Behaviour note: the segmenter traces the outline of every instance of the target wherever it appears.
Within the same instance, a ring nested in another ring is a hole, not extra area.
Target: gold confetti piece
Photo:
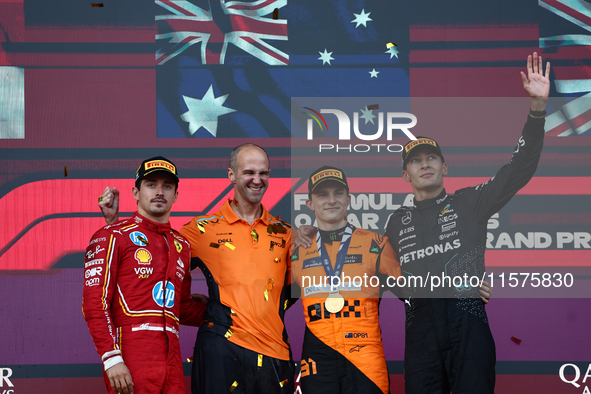
[[[270,241],[270,247],[269,251],[273,251],[274,249],[274,245],[273,241]]]
[[[273,20],[278,20],[279,16],[278,18],[278,8],[275,8],[272,15]]]
[[[208,328],[212,328],[214,324],[213,322],[209,322],[208,324]]]
[[[280,387],[284,387],[284,385],[288,383],[288,379],[286,379],[280,382]]]
[[[104,199],[102,198],[104,197],[100,196],[99,195],[98,202],[100,202]]]
[[[67,166],[64,166],[64,176],[67,177],[69,175],[68,172]]]
[[[187,362],[192,362],[193,360],[193,356],[192,356],[188,358],[187,357]]]
[[[519,344],[523,341],[522,340],[517,338],[513,336],[511,336],[511,340],[512,340],[518,344]]]
[[[104,7],[104,4],[102,3],[91,3],[91,6],[94,7]]]
[[[238,382],[236,381],[235,381],[234,382],[231,386],[229,390],[231,392],[233,392],[236,387],[238,386]]]
[[[227,241],[224,245],[231,249],[231,250],[235,250],[236,248],[236,247],[228,242]]]
[[[285,300],[284,303],[284,310],[286,310],[288,305],[288,300]]]
[[[387,43],[386,46],[388,49],[392,47],[397,46],[397,44],[390,42],[391,43]]]
[[[276,258],[273,260],[277,263],[281,262],[281,259],[280,258]]]
[[[232,309],[231,310],[231,315],[233,316],[237,316],[236,312]]]
[[[215,243],[211,242],[209,246],[213,248],[219,248],[220,246],[220,244]]]
[[[233,334],[234,333],[232,329],[230,327],[225,334],[226,335],[224,335],[226,339],[230,338]]]
[[[257,242],[258,242],[259,237],[257,231],[254,229],[252,229],[251,232],[251,236],[252,236],[254,241]]]
[[[263,363],[263,356],[262,354],[258,354],[258,360],[257,365],[258,367],[262,367]]]
[[[137,236],[137,239],[142,242],[147,246],[149,245],[148,241],[143,237],[141,236]]]
[[[272,289],[274,285],[274,280],[270,278],[268,284],[268,290],[272,290]]]
[[[366,106],[367,110],[379,110],[379,104],[373,104],[375,105],[370,105]]]
[[[264,297],[265,301],[268,301],[269,299],[269,291],[270,290],[266,289],[264,291]]]

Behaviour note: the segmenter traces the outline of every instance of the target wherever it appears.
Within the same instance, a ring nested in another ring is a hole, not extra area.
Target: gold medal
[[[325,308],[328,312],[333,313],[337,313],[341,311],[344,306],[344,298],[341,296],[339,292],[334,292],[336,293],[329,293],[329,295],[325,301]]]

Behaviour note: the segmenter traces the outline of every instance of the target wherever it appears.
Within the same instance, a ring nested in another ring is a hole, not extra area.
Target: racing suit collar
[[[437,197],[421,201],[415,201],[414,204],[415,207],[420,210],[424,210],[438,205],[446,201],[447,201],[447,197],[448,197],[445,189],[442,190],[442,191]]]
[[[341,242],[347,226],[346,226],[339,229],[331,231],[319,230],[321,237],[323,242],[327,244],[331,244],[334,242]]]
[[[164,223],[157,223],[150,220],[146,218],[141,215],[136,211],[130,220],[136,223],[141,227],[144,227],[153,231],[160,233],[167,233],[171,231],[171,227],[170,222]]]

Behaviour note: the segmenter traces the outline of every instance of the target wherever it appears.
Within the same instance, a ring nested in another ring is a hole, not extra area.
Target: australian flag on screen
[[[111,59],[104,68],[155,68],[155,102],[156,120],[156,133],[159,138],[227,138],[290,137],[290,98],[295,97],[394,97],[423,96],[446,97],[449,93],[440,87],[449,84],[462,86],[461,93],[469,97],[488,97],[498,84],[493,68],[522,67],[524,62],[513,55],[516,49],[527,47],[544,53],[545,59],[553,61],[552,95],[565,97],[564,106],[548,110],[547,136],[578,136],[591,134],[591,83],[589,77],[589,49],[591,45],[591,9],[586,0],[499,0],[480,2],[469,0],[442,1],[438,0],[405,1],[401,0],[192,0],[188,1],[168,0],[104,0],[100,9],[76,0],[25,0],[21,2],[1,2],[0,63],[5,66],[26,64],[33,58],[35,67],[46,66],[43,62],[50,58],[49,67],[77,67],[78,55],[96,54],[98,59]],[[457,37],[446,33],[448,27],[478,29],[483,34]],[[533,41],[531,34],[514,34],[510,37],[495,36],[499,28],[510,27],[536,33]],[[82,29],[84,37],[58,35],[61,27],[71,30]],[[425,36],[421,30],[429,27],[442,33],[435,36]],[[28,28],[35,33],[33,42],[26,33]],[[472,84],[462,78],[464,73],[473,78]],[[146,86],[154,86],[154,79],[145,79]],[[145,63],[146,55],[153,56],[154,62]],[[30,99],[25,113],[32,115]],[[10,55],[19,60],[12,64]]]
[[[290,98],[295,97],[409,97],[408,61],[408,27],[393,22],[393,16],[404,12],[404,4],[380,1],[258,0],[254,1],[196,0],[186,1],[156,0],[156,48],[157,134],[159,138],[233,138],[290,137]]]

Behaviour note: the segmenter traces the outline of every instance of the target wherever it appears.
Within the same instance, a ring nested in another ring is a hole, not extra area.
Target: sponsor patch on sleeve
[[[296,247],[293,251],[291,256],[291,260],[294,261],[300,260],[299,259],[299,247]]]
[[[380,252],[380,248],[378,244],[375,240],[372,240],[371,246],[369,251],[370,253],[379,254]]]

